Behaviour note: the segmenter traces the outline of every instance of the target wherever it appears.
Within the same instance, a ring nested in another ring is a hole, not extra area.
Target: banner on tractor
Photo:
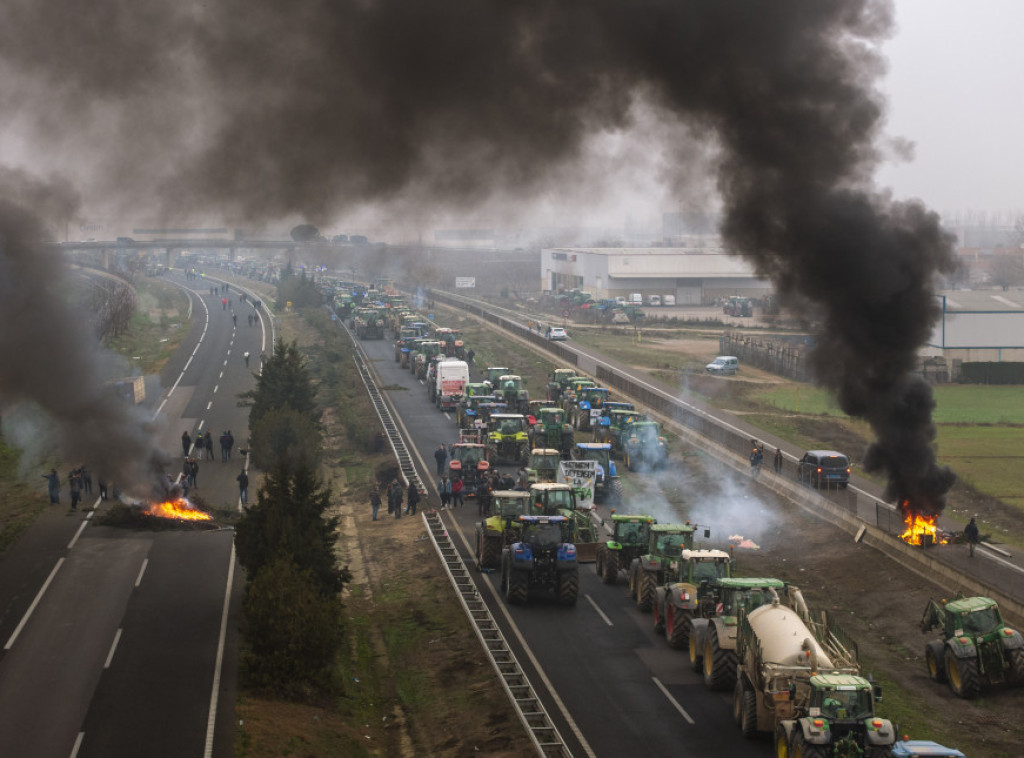
[[[560,461],[557,479],[558,483],[568,483],[574,490],[578,510],[589,510],[594,508],[594,493],[596,484],[599,462],[592,460],[581,460],[577,461]]]

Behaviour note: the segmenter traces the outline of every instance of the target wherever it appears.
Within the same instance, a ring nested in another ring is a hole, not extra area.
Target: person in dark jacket
[[[48,474],[42,475],[48,482],[48,491],[51,504],[59,504],[60,500],[60,480],[55,468]]]
[[[376,481],[371,486],[369,496],[372,512],[372,520],[378,520],[378,513],[381,503],[381,496]]]
[[[437,484],[438,491],[441,502],[441,508],[444,509],[448,508],[451,497],[452,484],[447,474],[444,474]]]
[[[777,448],[774,458],[774,470],[776,474],[781,474],[783,466],[783,454],[781,448]]]
[[[242,504],[247,504],[248,494],[249,478],[245,469],[244,467],[236,478],[239,485],[240,499]]]
[[[486,476],[478,484],[475,493],[478,506],[478,515],[483,516],[489,516],[491,495],[491,488]]]
[[[415,515],[418,503],[420,498],[420,494],[416,486],[415,482],[411,481],[408,485],[406,515]]]
[[[182,433],[181,442],[183,451],[183,455],[186,457],[188,456],[192,445],[192,441],[190,436],[187,430]]]
[[[440,476],[445,473],[445,465],[447,461],[448,454],[444,444],[442,443],[434,454],[437,466],[437,475]]]
[[[388,494],[389,507],[389,511],[394,513],[396,519],[400,519],[402,514],[403,488],[396,477],[390,486]]]
[[[974,557],[975,549],[980,539],[979,529],[976,523],[976,519],[972,517],[964,530],[964,534],[968,542],[969,548],[969,556]]]
[[[214,444],[212,435],[208,429],[203,438],[204,446],[206,453],[206,460],[214,460]]]

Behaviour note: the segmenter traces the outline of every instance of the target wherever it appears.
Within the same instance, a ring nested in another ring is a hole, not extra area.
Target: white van
[[[710,373],[725,375],[733,375],[738,371],[739,365],[738,358],[731,356],[717,356],[712,363],[706,364],[706,371]]]
[[[675,295],[665,295],[662,299],[662,305],[669,307],[674,307],[676,304],[676,299]]]
[[[469,380],[469,369],[466,361],[448,358],[437,361],[433,381],[428,383],[428,389],[430,393],[430,399],[440,408],[447,411],[454,410],[465,391],[465,387]]]
[[[632,293],[629,298],[629,305],[642,306],[643,302],[642,293]]]
[[[648,305],[654,307],[660,307],[662,303],[661,296],[659,295],[650,295],[648,298]]]

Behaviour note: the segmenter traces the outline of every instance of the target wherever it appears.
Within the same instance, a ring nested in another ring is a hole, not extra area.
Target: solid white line
[[[587,594],[586,593],[585,597],[592,606],[597,613],[598,613],[608,626],[613,626],[613,623],[607,615],[602,611],[594,600],[591,595]]]
[[[981,555],[989,559],[997,562],[1003,565],[1020,573],[1024,573],[1024,569],[1019,566],[1015,565],[1010,562],[998,557],[987,550],[979,546],[978,550]]]
[[[148,564],[148,558],[145,558],[141,565],[140,570],[134,585],[136,588],[140,586],[144,574],[147,568]]]
[[[694,720],[670,693],[657,677],[651,677],[654,682],[664,695],[676,709],[686,720],[691,725],[695,724]]]
[[[229,608],[235,562],[235,551],[234,542],[232,541],[228,576],[225,591],[219,639],[211,695],[204,755],[204,758],[212,758],[215,726],[220,683],[223,661]]]
[[[26,612],[4,647],[4,650],[10,650],[34,611],[40,602],[42,597],[65,560],[65,558],[61,557],[40,589],[29,608]]]
[[[88,524],[89,518],[88,517],[84,520],[83,520],[80,526],[76,532],[74,536],[68,545],[67,550],[72,550],[80,536]]]
[[[81,746],[82,742],[84,738],[84,732],[79,732],[77,736],[72,750],[69,758],[76,758]]]
[[[122,628],[118,628],[116,632],[110,649],[104,665],[104,669],[109,669],[122,633]]]

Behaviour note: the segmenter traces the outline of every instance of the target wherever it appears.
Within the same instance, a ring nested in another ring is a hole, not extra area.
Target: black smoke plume
[[[0,173],[0,320],[4,325],[0,332],[0,398],[7,407],[31,401],[44,410],[57,429],[57,444],[62,460],[61,477],[82,463],[95,475],[127,492],[136,491],[147,496],[166,458],[155,446],[149,426],[135,411],[105,386],[103,363],[115,357],[100,348],[86,318],[72,307],[64,262],[40,218],[20,203],[52,218],[70,218],[75,201],[72,192],[61,182],[49,184],[33,180],[22,173],[3,169]],[[19,204],[8,198],[17,196]]]
[[[130,199],[156,188],[167,208],[210,209],[252,218],[298,216],[317,221],[368,202],[466,211],[497,199],[510,203],[580,191],[581,179],[593,180],[594,167],[578,168],[593,135],[637,129],[642,113],[668,124],[664,180],[672,187],[686,188],[695,170],[691,145],[676,140],[672,126],[705,143],[716,158],[723,233],[730,248],[750,258],[782,291],[810,304],[824,328],[812,361],[822,382],[835,391],[844,410],[868,419],[878,437],[866,463],[888,473],[892,496],[914,499],[922,511],[939,511],[953,475],[935,465],[930,391],[909,372],[936,315],[932,278],[951,267],[952,249],[935,216],[916,203],[896,202],[873,186],[886,110],[875,84],[885,68],[876,45],[893,31],[892,0],[521,0],[299,0],[283,3],[235,0],[185,5],[159,0],[91,2],[88,24],[54,23],[54,19],[77,18],[78,6],[67,0],[46,3],[12,0],[1,13],[0,51],[9,72],[6,95],[46,92],[18,111],[22,128],[76,150],[94,193]],[[584,192],[601,188],[586,180]]]

